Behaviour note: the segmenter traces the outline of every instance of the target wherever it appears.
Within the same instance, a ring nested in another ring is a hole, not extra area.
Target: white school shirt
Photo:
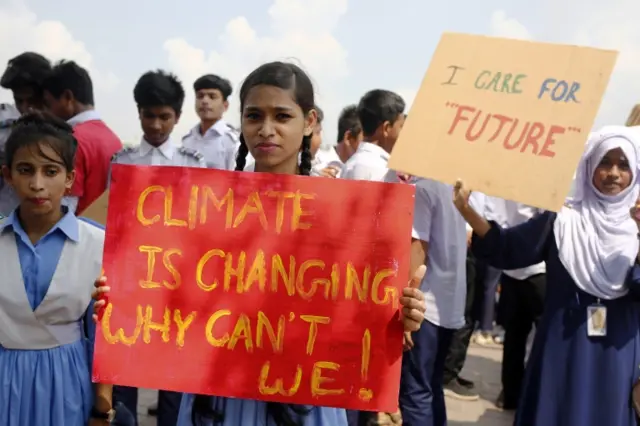
[[[412,237],[428,243],[430,248],[427,257],[426,272],[420,287],[425,295],[426,308],[425,319],[438,326],[449,329],[460,329],[465,323],[464,316],[467,286],[466,277],[467,237],[465,222],[452,201],[453,186],[428,179],[412,178],[411,182],[416,188]],[[396,171],[390,171],[385,180],[389,182],[399,182]]]
[[[340,178],[344,164],[341,160],[336,151],[334,146],[327,150],[322,149],[317,152],[315,157],[312,161],[312,165],[311,176],[319,176],[322,170],[328,167],[332,167],[338,170],[335,178]]]
[[[195,150],[184,147],[179,147],[170,139],[158,147],[154,147],[143,138],[139,146],[125,148],[117,153],[113,156],[111,162],[119,164],[165,166],[201,167],[205,169],[206,165],[203,155]]]
[[[386,176],[389,171],[388,167],[388,163],[390,155],[383,149],[377,145],[367,142],[361,142],[356,151],[345,164],[342,170],[341,177],[345,179],[356,180],[376,181],[380,182],[384,181]]]
[[[516,226],[523,223],[545,211],[543,210],[520,203],[508,200],[492,197],[492,204],[494,205],[495,215],[494,220],[503,228],[508,228]],[[524,280],[530,277],[538,274],[542,274],[546,272],[546,262],[542,262],[525,268],[514,270],[503,271],[504,274],[518,280]]]
[[[237,131],[223,120],[218,120],[215,124],[208,129],[203,135],[200,130],[200,124],[196,125],[189,133],[182,138],[182,143],[185,148],[192,149],[202,154],[208,168],[227,170],[235,170],[237,153],[240,145],[239,135]],[[253,161],[249,154],[247,157],[247,164]]]

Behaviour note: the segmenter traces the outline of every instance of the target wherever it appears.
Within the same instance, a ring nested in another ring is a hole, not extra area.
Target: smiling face
[[[48,215],[54,212],[59,212],[62,199],[66,192],[71,189],[75,175],[74,171],[68,172],[62,159],[48,143],[36,143],[23,146],[17,149],[13,158],[11,168],[3,166],[3,173],[5,180],[11,184],[20,200],[20,213],[32,216]]]
[[[629,186],[633,178],[633,174],[629,162],[621,148],[616,148],[607,152],[603,157],[593,173],[593,184],[598,191],[604,195],[617,195]]]
[[[295,101],[291,90],[285,90],[274,86],[258,85],[249,90],[245,99],[242,114],[242,134],[248,149],[256,163],[255,171],[278,173],[295,173],[298,166],[298,159],[303,137],[311,135],[316,123],[316,114],[315,109],[306,114]]]

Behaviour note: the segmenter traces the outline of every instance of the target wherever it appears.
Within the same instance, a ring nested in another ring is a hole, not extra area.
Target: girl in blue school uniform
[[[0,221],[0,270],[2,275],[0,297],[0,420],[2,426],[90,426],[107,425],[116,415],[111,406],[111,387],[107,385],[92,385],[90,368],[95,326],[87,314],[91,301],[93,285],[101,270],[104,231],[78,219],[61,205],[62,198],[71,187],[74,179],[73,165],[77,144],[69,125],[45,113],[32,113],[19,118],[6,143],[3,177],[14,189],[20,201],[18,208]]]
[[[236,170],[241,171],[245,169],[246,156],[250,153],[255,160],[255,172],[309,175],[311,170],[310,143],[317,116],[314,106],[314,91],[310,78],[298,67],[289,63],[273,62],[259,67],[247,77],[240,91],[242,119],[239,153],[237,157]],[[292,405],[259,401],[197,395],[183,395],[177,426],[347,426],[346,410],[335,408]],[[403,307],[405,329],[411,331],[419,328],[424,316],[424,298],[415,281],[411,287],[405,289],[400,301]],[[94,299],[109,291],[109,287],[99,287],[94,294]],[[95,310],[99,311],[106,304],[102,299],[95,303]]]
[[[543,315],[540,321],[527,367],[525,382],[515,420],[515,426],[636,426],[637,422],[631,400],[632,388],[640,376],[640,304],[633,294],[640,286],[638,227],[630,210],[638,201],[639,188],[640,135],[630,128],[611,126],[591,135],[576,174],[574,195],[558,213],[546,212],[518,226],[506,230],[480,217],[468,204],[469,192],[460,181],[454,191],[454,202],[474,231],[472,249],[475,256],[500,269],[518,269],[545,261],[547,266],[547,291]]]

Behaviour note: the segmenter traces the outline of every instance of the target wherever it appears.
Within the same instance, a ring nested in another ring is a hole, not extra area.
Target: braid
[[[240,144],[237,155],[236,160],[236,166],[235,171],[244,171],[246,164],[246,158],[249,152],[243,135],[241,132],[239,139],[240,139]]]
[[[304,136],[302,141],[301,152],[301,159],[299,167],[300,175],[309,176],[311,171],[312,166],[311,143],[312,136],[311,135],[307,136]]]

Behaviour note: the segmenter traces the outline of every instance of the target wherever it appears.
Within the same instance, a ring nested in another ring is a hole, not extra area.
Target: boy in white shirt
[[[465,323],[464,315],[467,286],[466,279],[467,234],[464,220],[452,202],[453,186],[428,179],[412,179],[408,182],[415,184],[416,189],[411,251],[411,275],[422,264],[427,264],[427,270],[421,285],[427,306],[424,323],[419,331],[405,337],[406,352],[403,357],[400,392],[400,406],[404,426],[446,426],[447,421],[443,387],[444,365],[455,330],[461,328]],[[400,182],[397,173],[390,171],[385,180],[389,182]]]
[[[208,168],[227,170],[235,170],[236,156],[240,144],[238,132],[224,120],[223,116],[227,111],[229,104],[229,99],[232,93],[232,87],[229,81],[216,75],[208,74],[197,79],[193,86],[196,96],[195,107],[201,122],[191,129],[189,133],[182,138],[182,143],[184,147],[200,152],[203,156]]]
[[[363,138],[361,125],[357,113],[357,105],[351,105],[344,108],[341,113],[338,120],[338,128],[337,145],[326,150],[319,150],[315,158],[319,159],[317,166],[312,169],[312,175],[340,178],[344,165],[355,152]]]
[[[359,143],[357,151],[346,163],[342,172],[342,178],[356,180],[383,181],[388,171],[387,165],[391,151],[399,135],[405,120],[404,110],[405,102],[398,94],[386,90],[376,89],[364,94],[357,107],[358,115],[363,132],[363,141]]]

